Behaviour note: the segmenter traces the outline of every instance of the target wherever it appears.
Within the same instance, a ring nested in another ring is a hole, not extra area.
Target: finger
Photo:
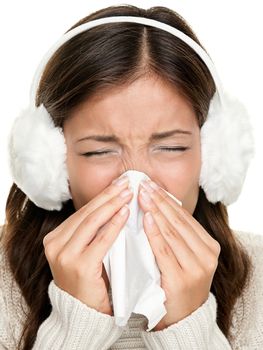
[[[171,249],[182,269],[186,271],[192,270],[199,262],[198,256],[195,253],[191,248],[188,243],[178,232],[170,223],[160,210],[155,204],[154,202],[149,202],[146,210],[150,211],[158,227],[161,234]]]
[[[130,211],[128,205],[123,206],[111,219],[104,227],[101,231],[90,244],[82,253],[82,259],[87,260],[84,262],[88,266],[94,271],[96,271],[100,268],[102,261],[119,234],[121,230],[124,226],[129,216]]]
[[[218,242],[211,237],[208,233],[195,219],[188,211],[181,206],[172,198],[160,187],[156,183],[152,188],[148,186],[146,187],[151,190],[150,194],[155,203],[162,211],[171,223],[173,225],[179,230],[179,227],[184,227],[184,232],[182,232],[182,235],[186,241],[188,241],[188,237],[184,235],[188,233],[190,237],[191,235],[193,245],[191,250],[195,250],[202,247],[202,241],[208,250],[214,252],[214,249]],[[150,186],[153,182],[149,182]]]
[[[116,196],[128,186],[129,183],[127,175],[126,177],[125,175],[126,181],[120,184],[112,183],[107,187],[98,195],[95,197],[73,214],[64,221],[55,229],[47,235],[44,238],[43,242],[48,242],[55,238],[57,242],[62,246],[70,239],[73,233],[83,220],[92,212]]]
[[[200,238],[204,244],[205,244],[209,251],[217,255],[219,255],[220,251],[220,245],[217,240],[214,239],[204,228],[187,210],[179,205],[169,196],[166,193],[161,187],[159,193],[166,198],[166,200],[175,210],[178,213],[181,220],[179,222],[183,222],[186,224],[183,227],[187,226],[187,223],[189,228],[189,232],[192,233],[192,237],[196,238]]]
[[[173,275],[181,275],[182,268],[171,248],[162,235],[158,226],[153,216],[148,212],[143,216],[143,222],[144,230],[147,236],[150,245],[153,252],[159,268],[161,272],[164,276],[169,276],[171,279],[177,276]],[[149,220],[150,215],[150,222]]]
[[[122,207],[130,201],[133,196],[133,192],[126,190],[119,195],[111,199],[95,210],[83,220],[72,235],[70,239],[66,242],[63,248],[63,252],[68,251],[69,254],[78,254],[83,252],[96,235],[99,229],[101,230],[102,226],[106,224]],[[125,198],[121,195],[126,193]]]
[[[189,253],[189,260],[192,254],[195,261],[198,257],[198,259],[202,265],[205,264],[205,259],[211,257],[214,253],[210,247],[203,241],[197,233],[192,227],[184,218],[180,213],[180,211],[175,209],[175,205],[170,203],[172,202],[167,199],[170,199],[174,202],[170,197],[165,191],[162,193],[158,190],[149,193],[152,200],[152,204],[149,203],[149,209],[155,213],[157,223],[161,229],[161,232],[172,231],[176,232],[175,237],[178,241],[178,237],[182,237],[183,241],[183,245],[188,246],[193,254]],[[175,229],[173,230],[170,229],[166,221]]]

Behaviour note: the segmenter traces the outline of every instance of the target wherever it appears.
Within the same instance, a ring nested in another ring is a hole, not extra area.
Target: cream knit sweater
[[[228,340],[222,333],[216,323],[217,305],[215,297],[211,292],[206,302],[186,318],[161,331],[146,332],[147,318],[142,315],[133,313],[125,327],[115,326],[114,317],[99,312],[89,307],[55,285],[54,280],[50,282],[48,292],[52,308],[50,316],[43,322],[39,328],[33,350],[79,350],[128,349],[139,350],[143,349],[188,350],[192,349],[199,350],[225,350],[229,349],[258,350],[263,349],[263,236],[241,231],[234,231],[239,239],[245,246],[253,261],[253,274],[251,282],[244,291],[242,296],[236,302],[230,335]],[[17,342],[21,333],[24,319],[22,308],[26,311],[28,307],[25,302],[16,283],[13,279],[1,247],[0,248],[0,350],[17,350]]]

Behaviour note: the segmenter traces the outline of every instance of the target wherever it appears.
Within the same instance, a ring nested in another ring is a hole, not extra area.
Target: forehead
[[[157,130],[166,130],[178,127],[188,129],[193,132],[195,128],[198,128],[198,122],[193,109],[189,102],[178,91],[175,87],[159,79],[147,77],[148,78],[141,78],[129,85],[111,89],[106,92],[94,95],[76,108],[64,125],[65,131],[75,134],[90,132],[114,133],[124,137],[134,134],[143,136],[146,132],[153,132]]]

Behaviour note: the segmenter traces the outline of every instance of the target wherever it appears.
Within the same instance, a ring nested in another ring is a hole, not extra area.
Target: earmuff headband
[[[50,49],[44,56],[39,65],[35,73],[31,87],[31,99],[33,102],[36,95],[37,89],[44,69],[48,61],[57,50],[61,46],[70,39],[79,34],[87,30],[100,25],[108,23],[125,22],[136,23],[140,24],[147,25],[158,28],[170,33],[175,36],[179,38],[191,47],[201,58],[205,63],[209,70],[214,80],[215,84],[217,88],[218,98],[222,105],[222,96],[223,96],[220,79],[217,73],[214,65],[210,58],[204,49],[191,38],[182,32],[175,28],[167,24],[155,20],[142,17],[130,16],[112,16],[98,19],[90,21],[79,26],[74,28],[59,38]]]

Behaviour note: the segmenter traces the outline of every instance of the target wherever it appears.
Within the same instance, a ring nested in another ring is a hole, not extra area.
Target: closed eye
[[[162,151],[173,152],[184,151],[190,148],[188,147],[172,147],[174,148],[166,147],[162,147],[158,149]],[[84,156],[89,157],[93,157],[91,156],[96,155],[101,156],[101,155],[110,153],[113,151],[99,151],[95,152],[87,152],[83,154]]]
[[[84,156],[89,157],[93,156],[94,155],[100,155],[98,156],[105,154],[111,153],[113,151],[101,151],[97,152],[87,152],[83,154]]]
[[[167,147],[163,147],[161,148],[160,149],[160,150],[164,150],[169,152],[180,151],[184,151],[190,147],[175,147],[171,148]]]

